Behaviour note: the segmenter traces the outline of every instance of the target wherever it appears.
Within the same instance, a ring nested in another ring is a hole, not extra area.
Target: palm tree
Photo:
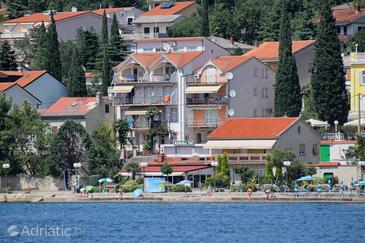
[[[136,174],[139,170],[139,166],[138,164],[134,162],[129,162],[131,163],[126,163],[124,166],[125,169],[132,174],[132,180],[135,180],[135,176]]]

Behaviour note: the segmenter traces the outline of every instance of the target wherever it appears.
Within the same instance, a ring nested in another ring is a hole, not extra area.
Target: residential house
[[[349,8],[345,8],[347,7],[340,9],[333,9],[333,16],[335,17],[336,21],[336,27],[339,38],[342,41],[346,41],[357,32],[364,28],[365,28],[365,8],[354,8],[356,7]]]
[[[349,62],[347,61],[349,67],[347,72],[347,76],[350,81],[349,94],[350,92],[350,105],[349,120],[353,120],[358,119],[359,111],[360,109],[360,115],[362,118],[365,114],[365,53],[351,53]]]
[[[321,162],[340,161],[345,161],[346,159],[346,152],[350,147],[355,145],[356,144],[356,140],[321,140],[320,145],[320,160]]]
[[[160,121],[169,130],[170,134],[168,138],[164,138],[164,143],[185,140],[188,136],[186,129],[187,110],[185,89],[187,83],[193,83],[195,79],[194,72],[211,59],[219,56],[229,54],[226,50],[203,37],[194,37],[190,38],[176,38],[142,39],[136,41],[136,53],[131,54],[126,60],[114,68],[114,77],[112,87],[109,88],[109,94],[115,108],[116,119],[128,119],[134,132],[135,144],[141,152],[143,149],[143,141],[149,127],[148,123],[145,116],[147,109],[152,106],[156,107],[160,112]]]
[[[186,2],[169,2],[163,3],[147,12],[142,15],[135,20],[136,28],[136,33],[143,34],[144,37],[149,38],[166,37],[170,27],[182,19],[186,17],[190,17],[193,13],[197,12],[198,7],[199,5],[194,1],[188,1]]]
[[[314,57],[314,48],[315,40],[305,40],[303,41],[292,41],[292,52],[294,56],[296,61],[299,79],[301,87],[309,86],[311,74],[313,61]],[[254,56],[271,68],[272,70],[276,71],[278,67],[279,59],[279,42],[263,42],[260,46],[244,54],[243,56]]]
[[[164,3],[171,2],[171,0],[147,0],[148,6],[149,6],[149,10],[151,10],[156,7]]]
[[[226,39],[219,37],[213,36],[209,36],[208,39],[222,47],[228,51],[231,55],[233,54],[239,49],[243,52],[241,53],[245,53],[255,48],[255,47],[250,45],[234,41],[234,39],[232,36],[230,39]]]
[[[13,105],[14,104],[20,106],[26,102],[28,102],[31,106],[33,108],[37,109],[41,103],[39,100],[30,93],[25,90],[15,82],[0,82],[0,94],[4,94],[6,99],[11,100]],[[0,72],[0,76],[1,78],[1,74]]]
[[[134,7],[125,7],[123,8],[109,8],[94,10],[93,12],[99,15],[103,15],[104,10],[107,16],[107,17],[112,19],[113,18],[113,14],[115,14],[119,24],[123,32],[130,33],[134,31],[134,20],[138,17],[144,13],[145,12],[141,10]]]
[[[111,129],[114,121],[114,114],[110,106],[109,98],[103,97],[98,93],[97,93],[96,97],[64,97],[60,98],[57,102],[47,109],[39,111],[43,120],[47,122],[50,126],[52,131],[56,133],[66,120],[70,120],[78,122],[84,126],[87,132],[91,135],[100,125],[105,124]]]
[[[48,108],[53,104],[61,97],[67,95],[67,90],[65,85],[60,81],[55,78],[44,70],[42,71],[0,71],[0,84],[4,83],[13,84],[17,84],[17,86],[9,86],[8,88],[12,87],[12,91],[11,96],[9,92],[8,96],[12,98],[14,103],[20,105],[26,100],[30,101],[31,105],[32,103],[35,108]],[[28,95],[24,93],[26,92],[36,99],[28,99]]]
[[[264,64],[254,57],[234,56],[218,56],[210,60],[194,73],[194,81],[185,83],[187,86],[185,91],[186,95],[186,140],[191,141],[198,144],[205,143],[209,134],[222,123],[229,118],[248,117],[271,117],[273,114],[274,104],[274,96],[273,87],[275,80],[275,73]]]
[[[76,37],[78,28],[87,29],[92,29],[98,33],[102,32],[101,31],[102,23],[102,16],[98,14],[88,11],[76,11],[72,12],[54,12],[54,16],[58,34],[59,40],[62,41],[74,40]],[[29,31],[43,23],[48,26],[50,22],[50,11],[46,11],[42,13],[35,13],[31,15],[5,21],[0,24],[0,33],[1,31],[0,39],[8,39],[13,40],[25,38],[29,33]],[[108,18],[108,26],[110,30],[112,20]]]
[[[279,117],[281,118],[233,118],[226,121],[208,136],[208,141],[203,148],[209,149],[212,156],[217,156],[225,152],[228,154],[229,164],[233,166],[243,164],[249,165],[255,170],[257,174],[264,175],[267,155],[276,149],[288,149],[292,151],[301,162],[319,162],[320,156],[319,152],[320,140],[320,135],[315,132],[312,128],[299,118]],[[235,175],[231,173],[231,178],[235,179]]]

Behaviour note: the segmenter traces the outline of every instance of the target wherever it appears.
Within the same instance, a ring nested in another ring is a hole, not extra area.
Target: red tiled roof
[[[132,54],[132,56],[136,61],[142,65],[147,68],[151,67],[162,55],[162,53],[135,53],[137,54]]]
[[[246,56],[220,56],[212,60],[212,61],[220,70],[224,72],[228,72],[244,63],[254,57]]]
[[[301,118],[295,117],[282,117],[280,118],[231,118],[226,121],[209,135],[207,139],[255,139],[272,138],[276,138],[285,131],[291,126]]]
[[[335,17],[336,21],[336,23],[350,23],[356,21],[358,18],[363,17],[365,16],[365,8],[363,8],[358,11],[355,9],[337,9],[333,10],[333,16]]]
[[[52,116],[83,116],[96,107],[96,97],[62,97],[57,101],[52,105],[52,106],[45,110],[41,112],[41,116],[45,117]]]
[[[0,91],[5,91],[11,87],[17,84],[15,83],[17,82],[1,82],[0,85]]]
[[[358,143],[354,140],[321,140],[320,143],[322,145],[327,145],[342,144],[354,144]]]
[[[160,7],[164,4],[163,3],[147,12],[142,15],[145,16],[150,16],[167,15],[171,15],[178,14],[179,12],[192,5],[195,4],[195,1],[188,1],[184,2],[175,2],[175,4],[170,8],[164,9]]]
[[[247,52],[248,53],[246,53],[242,55],[246,57],[250,57],[254,56],[259,59],[271,59],[278,58],[279,56],[279,42],[263,42],[260,46],[254,49]],[[293,41],[292,44],[292,50],[293,54],[298,52],[307,47],[315,43],[315,40],[304,40],[302,41]]]
[[[167,53],[163,55],[174,64],[177,68],[183,67],[188,64],[197,57],[203,53],[201,52],[174,52],[170,53]]]
[[[20,76],[19,79],[16,80],[16,82],[19,86],[24,87],[36,80],[47,72],[48,71],[43,70],[41,71],[21,71],[23,72],[15,71],[1,71],[2,73],[7,75],[10,76]]]
[[[50,22],[50,15],[47,15],[43,13],[36,13],[31,15],[5,21],[3,22],[6,23],[35,23],[46,22],[44,23]],[[89,11],[80,11],[76,12],[57,12],[54,16],[56,22],[62,20],[73,17],[82,15],[88,13],[92,13]]]
[[[312,167],[331,167],[340,165],[340,163],[338,162],[320,162],[322,163],[312,164],[306,164],[303,166]]]

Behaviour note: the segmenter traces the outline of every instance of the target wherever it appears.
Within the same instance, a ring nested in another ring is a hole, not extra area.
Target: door
[[[205,124],[208,126],[216,126],[218,121],[217,122],[218,114],[218,110],[213,110],[214,109],[210,110],[205,110]]]
[[[320,162],[329,162],[330,160],[330,145],[321,145],[320,148]]]
[[[212,67],[211,67],[207,69],[207,83],[216,83],[216,69]]]

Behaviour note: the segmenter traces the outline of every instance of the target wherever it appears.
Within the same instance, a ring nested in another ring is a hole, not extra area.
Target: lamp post
[[[340,140],[339,132],[338,127],[339,122],[336,120],[334,121],[336,136],[335,137],[336,139],[334,140]]]
[[[2,166],[3,170],[4,168],[5,174],[5,187],[6,193],[8,192],[7,185],[7,174],[9,167],[10,169],[10,165],[9,163],[6,163],[2,164]]]
[[[140,163],[140,166],[142,170],[143,177],[145,177],[144,172],[144,167],[145,169],[148,165],[148,163],[147,162],[144,162]]]
[[[216,189],[216,177],[215,179],[216,173],[216,167],[218,166],[218,162],[216,161],[212,161],[211,164],[212,168],[213,166],[214,178],[214,193]]]
[[[81,163],[74,163],[73,165],[75,169],[76,173],[76,192],[77,194],[77,190],[79,189],[79,170],[81,167]]]
[[[287,173],[287,168],[291,166],[292,162],[290,161],[284,161],[283,163],[282,172],[284,178],[285,175],[285,173],[286,171]],[[286,177],[287,184],[289,183],[289,179],[288,172],[287,175],[287,179]]]
[[[363,181],[363,166],[365,166],[365,161],[359,161],[358,164],[360,168],[361,181],[362,179]]]

